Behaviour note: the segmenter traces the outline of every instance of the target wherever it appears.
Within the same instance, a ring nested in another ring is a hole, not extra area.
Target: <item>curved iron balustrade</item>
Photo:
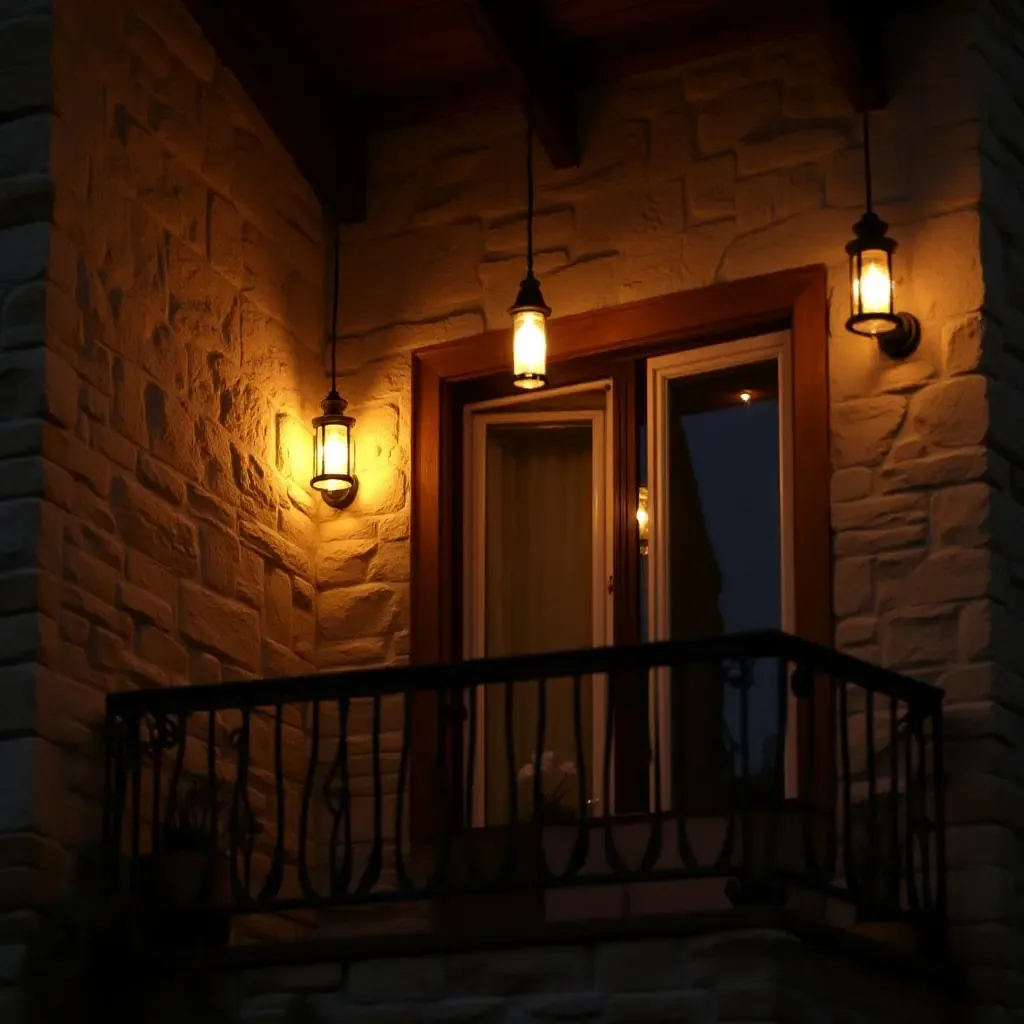
[[[260,913],[691,879],[722,879],[734,905],[784,905],[797,890],[846,903],[859,921],[904,921],[916,925],[933,948],[940,948],[945,927],[946,884],[941,690],[782,633],[762,633],[420,667],[397,667],[295,678],[121,693],[108,697],[104,846],[112,885],[138,886],[145,861],[165,854],[181,822],[183,803],[202,791],[204,813],[190,824],[205,837],[205,849],[225,861],[230,884],[224,908],[233,913]],[[660,674],[685,713],[688,680],[713,678],[731,698],[739,723],[707,746],[718,769],[714,800],[687,792],[686,750],[676,741],[669,798],[660,728],[662,688],[645,685]],[[569,815],[545,812],[541,762],[551,731],[544,694],[558,680],[571,687],[571,737],[576,750]],[[506,729],[500,758],[507,771],[506,825],[479,829],[481,750],[475,722],[485,691],[504,702]],[[598,814],[613,805],[616,744],[646,745],[641,814]],[[524,773],[516,758],[514,699],[524,686],[533,686],[539,701],[528,744],[534,771]],[[427,839],[409,835],[411,797],[427,802],[435,828]],[[601,736],[587,731],[584,708],[597,692],[608,707]],[[753,707],[754,675],[767,679],[767,665],[775,682],[770,709]],[[756,752],[751,730],[768,720],[778,738],[772,755]],[[800,754],[786,757],[794,710],[799,721]],[[414,758],[414,745],[427,739],[431,762]],[[632,717],[621,714],[625,694],[635,704]]]

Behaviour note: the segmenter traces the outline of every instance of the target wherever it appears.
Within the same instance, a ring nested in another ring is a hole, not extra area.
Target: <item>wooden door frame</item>
[[[797,635],[830,646],[832,637],[827,268],[813,265],[554,319],[548,324],[548,361],[553,384],[568,366],[619,360],[615,386],[636,387],[632,360],[675,348],[711,343],[786,328],[791,331],[794,408],[794,535],[800,539],[793,556]],[[510,376],[510,327],[413,351],[412,356],[411,658],[417,665],[459,660],[459,498],[457,490],[461,458],[458,443],[462,385]],[[615,578],[626,587],[637,571],[633,546],[620,542],[622,520],[635,514],[636,459],[618,459],[614,470],[621,497],[615,508]],[[437,708],[430,694],[415,699],[412,761],[413,779],[429,779],[440,762],[436,728],[416,730],[416,722],[437,721]],[[411,834],[414,839],[432,835],[437,829],[437,789],[422,794],[423,780],[411,791]],[[636,418],[627,412],[612,426],[634,451]],[[818,723],[800,723],[800,728],[831,728],[831,709],[824,700],[816,702]],[[621,622],[616,606],[616,643],[633,640],[628,623]]]

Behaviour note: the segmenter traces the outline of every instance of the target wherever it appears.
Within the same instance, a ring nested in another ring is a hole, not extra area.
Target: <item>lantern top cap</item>
[[[540,312],[546,317],[551,316],[551,308],[545,303],[538,280],[530,269],[522,281],[515,301],[509,311],[511,315],[518,312],[533,311]]]
[[[846,245],[846,252],[850,255],[870,250],[879,250],[891,253],[895,251],[897,247],[896,241],[887,235],[889,225],[872,211],[867,211],[853,227],[855,237]]]
[[[340,394],[333,388],[321,403],[322,414],[327,417],[340,417],[344,415],[348,402],[340,396]]]

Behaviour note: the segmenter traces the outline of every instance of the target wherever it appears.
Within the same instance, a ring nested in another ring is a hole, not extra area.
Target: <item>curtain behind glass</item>
[[[593,645],[592,576],[593,513],[592,436],[590,424],[561,426],[490,426],[486,444],[485,577],[485,649],[487,657],[569,650]],[[590,760],[592,718],[588,690],[584,684],[583,750],[578,749],[573,725],[571,680],[549,680],[546,685],[546,722],[542,753],[550,750],[550,768],[542,782],[546,793],[559,787],[561,814],[578,811],[577,771],[581,757]],[[485,744],[487,824],[509,822],[509,751],[505,686],[486,687]],[[534,682],[513,686],[512,767],[516,774],[536,757],[539,685]],[[520,818],[529,816],[532,806],[532,781],[515,779]]]

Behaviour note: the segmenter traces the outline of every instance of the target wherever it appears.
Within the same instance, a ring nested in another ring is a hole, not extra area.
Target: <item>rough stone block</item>
[[[896,396],[879,396],[841,403],[832,410],[832,443],[835,468],[875,465],[883,461],[893,440],[903,423],[907,407],[906,399]]]
[[[202,520],[198,526],[201,579],[205,585],[222,594],[234,596],[238,582],[238,565],[240,558],[240,545],[237,537],[219,524]]]
[[[162,630],[150,625],[142,625],[136,632],[136,653],[142,659],[160,668],[172,679],[184,680],[187,676],[189,660],[187,651],[183,646]]]
[[[348,991],[353,1003],[388,1003],[393,1001],[396,993],[396,983],[401,985],[401,995],[404,1000],[416,1002],[441,999],[445,993],[445,965],[441,957],[426,957],[359,960],[350,966],[348,981]]]
[[[183,580],[180,591],[179,627],[182,635],[199,646],[222,655],[249,669],[258,670],[260,666],[260,622],[258,613],[244,605],[219,596],[192,583]]]
[[[446,963],[446,982],[448,989],[466,995],[533,995],[552,992],[580,991],[589,988],[591,971],[590,957],[584,947],[555,947],[472,953],[451,956]]]
[[[38,113],[6,121],[0,127],[0,178],[46,172],[49,166],[50,146],[52,120],[49,114]]]
[[[706,156],[732,149],[736,143],[759,127],[776,120],[781,110],[781,100],[778,86],[773,83],[764,83],[741,88],[710,101],[702,106],[697,117],[696,137],[699,151]]]
[[[819,127],[812,128],[786,122],[781,126],[767,125],[748,134],[737,147],[738,168],[741,175],[753,175],[780,168],[793,167],[819,161],[841,150],[849,143],[852,132],[848,119],[838,119]]]
[[[887,492],[953,485],[983,478],[990,472],[991,455],[984,447],[978,446],[918,458],[894,459],[880,467],[878,478],[880,490]]]
[[[290,647],[292,640],[291,630],[292,610],[292,581],[286,573],[279,569],[271,567],[265,571],[264,584],[263,620],[265,635],[285,647]]]
[[[904,669],[910,669],[922,665],[943,665],[955,662],[958,654],[955,620],[948,611],[937,612],[909,610],[895,613],[883,619],[881,625],[882,657],[886,666]]]
[[[930,513],[933,547],[983,547],[991,538],[991,519],[992,491],[988,484],[974,483],[937,492],[931,499]]]
[[[837,559],[834,569],[834,613],[840,617],[854,615],[870,610],[873,604],[873,584],[872,561],[870,557]]]
[[[917,608],[949,602],[969,600],[986,596],[992,578],[989,553],[984,550],[975,549],[949,548],[932,553],[901,579],[880,582],[878,589],[878,602],[888,607]]]
[[[111,485],[111,502],[115,519],[122,537],[127,545],[138,550],[183,579],[194,579],[198,566],[198,547],[195,526],[159,499],[131,480],[117,476]]]
[[[866,498],[861,500],[834,505],[832,509],[833,527],[838,531],[856,529],[887,529],[897,527],[917,526],[927,520],[928,500],[926,495],[908,494]]]
[[[50,109],[52,102],[52,77],[51,50],[53,34],[51,17],[34,16],[0,21],[0,112],[5,120],[18,113]]]
[[[165,631],[171,631],[174,615],[171,605],[164,599],[171,595],[159,596],[142,587],[121,580],[117,588],[117,605],[135,617],[150,622]]]
[[[384,584],[370,583],[323,591],[320,596],[319,615],[320,636],[326,641],[333,642],[377,636],[392,631],[402,619],[402,596],[395,588]]]
[[[951,448],[979,445],[985,438],[989,424],[986,379],[978,375],[969,375],[933,384],[923,389],[911,399],[909,410],[909,424],[924,440],[938,447]]]

